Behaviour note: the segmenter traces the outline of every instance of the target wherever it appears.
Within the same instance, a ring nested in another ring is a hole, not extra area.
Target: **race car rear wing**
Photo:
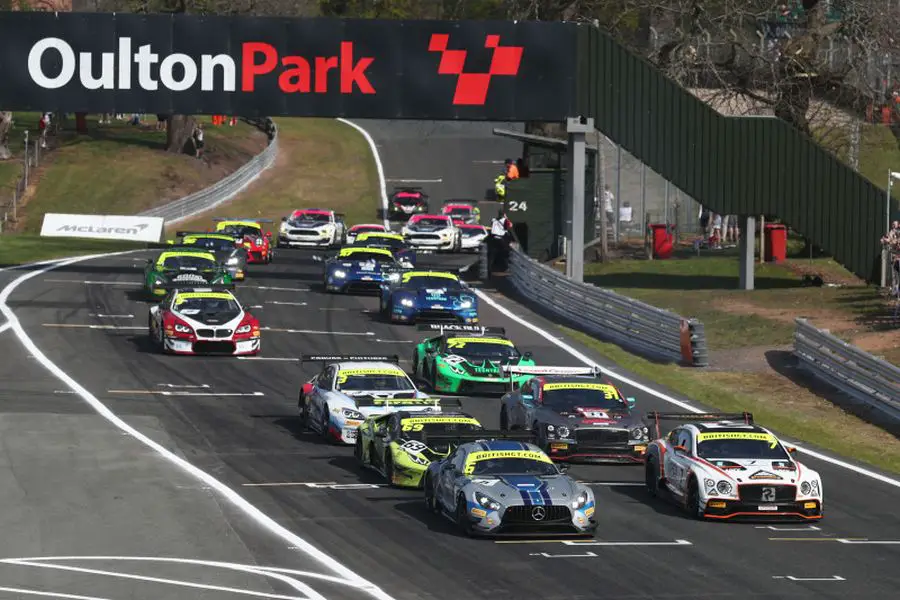
[[[437,331],[442,334],[445,332],[462,332],[480,335],[492,334],[497,335],[505,335],[505,328],[501,327],[485,327],[481,326],[443,323],[425,323],[417,325],[418,331]]]
[[[539,376],[551,376],[555,375],[568,376],[590,376],[599,377],[602,373],[602,369],[596,366],[592,367],[539,366],[530,366],[506,365],[501,367],[501,372],[504,377],[509,377],[510,390],[514,390],[516,385],[512,376],[521,374],[525,374]]]
[[[754,423],[752,412],[734,413],[669,413],[654,411],[647,412],[647,419],[655,421],[656,429],[657,439],[661,438],[660,421],[665,420],[673,420],[685,422],[723,422],[730,421],[735,422],[742,421],[749,426]]]
[[[424,431],[422,441],[427,445],[442,443],[446,443],[452,445],[459,445],[464,443],[480,441],[503,440],[516,441],[534,443],[537,438],[536,432],[530,431],[508,431],[483,429],[456,433],[452,433],[430,434]]]
[[[438,409],[451,408],[459,409],[463,406],[458,398],[446,397],[404,398],[390,398],[367,396],[353,396],[352,398],[358,407],[372,407],[403,408],[410,409],[430,407]]]
[[[333,362],[386,362],[399,363],[400,359],[398,355],[301,355],[300,362],[320,362],[324,363]]]

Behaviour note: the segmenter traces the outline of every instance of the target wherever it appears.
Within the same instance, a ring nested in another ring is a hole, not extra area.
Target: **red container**
[[[654,259],[666,259],[671,257],[674,249],[674,243],[673,236],[667,224],[650,224],[649,226],[652,231],[653,243],[653,255]]]
[[[783,262],[786,258],[787,236],[787,229],[785,225],[777,224],[767,224],[765,227],[765,261],[778,263]]]

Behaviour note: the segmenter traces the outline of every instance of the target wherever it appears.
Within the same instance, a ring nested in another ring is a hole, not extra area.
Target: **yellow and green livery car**
[[[448,457],[453,445],[446,441],[429,443],[428,435],[447,438],[457,434],[462,434],[485,430],[475,418],[460,412],[445,412],[438,414],[428,414],[399,411],[370,417],[359,426],[354,455],[360,463],[379,472],[389,484],[401,487],[421,487],[422,478],[430,462]]]
[[[422,324],[417,329],[439,332],[436,336],[427,338],[417,345],[413,354],[413,373],[420,379],[430,383],[433,392],[464,395],[501,395],[511,390],[511,383],[518,385],[529,379],[530,375],[505,375],[501,368],[509,366],[534,366],[534,361],[530,352],[521,353],[512,341],[506,338],[504,328],[446,324]]]
[[[232,277],[211,252],[199,250],[173,250],[161,252],[157,257],[148,259],[144,271],[144,278],[143,285],[146,292],[155,297],[165,296],[167,292],[172,286],[194,287],[203,287],[207,285],[233,285]]]

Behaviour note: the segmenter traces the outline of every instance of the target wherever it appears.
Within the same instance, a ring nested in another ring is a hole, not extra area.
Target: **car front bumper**
[[[823,505],[821,501],[812,499],[806,500],[769,503],[756,503],[737,500],[721,499],[712,497],[708,499],[703,514],[704,518],[720,520],[770,520],[807,521],[818,520],[823,517]]]
[[[594,520],[595,506],[593,502],[580,509],[572,509],[565,505],[559,506],[511,506],[503,508],[501,512],[488,510],[470,500],[467,505],[472,534],[478,536],[524,536],[547,535],[592,535],[599,524]],[[539,519],[534,517],[536,508],[543,508],[545,517]]]
[[[164,348],[168,353],[184,355],[227,355],[234,356],[259,354],[261,347],[260,338],[242,339],[236,341],[232,340],[212,339],[208,340],[204,339],[187,340],[182,338],[164,337]]]
[[[278,246],[315,247],[328,247],[334,244],[334,237],[332,233],[325,236],[295,236],[279,234],[278,241]]]
[[[561,441],[549,440],[547,446],[547,453],[553,461],[562,462],[605,463],[629,463],[642,464],[649,442],[642,441],[637,443],[602,449],[580,446],[573,441]]]
[[[453,250],[455,241],[452,237],[448,240],[436,239],[430,239],[412,238],[404,236],[404,241],[410,248],[428,250]]]
[[[394,305],[390,315],[391,321],[399,323],[432,322],[440,322],[470,324],[477,324],[479,320],[476,309],[451,309],[447,310],[441,309],[418,309],[414,307],[407,307]]]
[[[455,374],[439,368],[437,372],[435,391],[454,394],[485,395],[503,395],[509,391],[509,378],[495,377],[477,377],[469,375]],[[527,380],[530,376],[514,378],[516,382],[520,384]]]

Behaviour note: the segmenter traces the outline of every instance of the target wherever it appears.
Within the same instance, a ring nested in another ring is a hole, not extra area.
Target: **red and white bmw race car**
[[[245,310],[234,295],[225,288],[210,287],[206,288],[173,288],[160,303],[150,307],[148,323],[149,335],[155,346],[163,353],[184,354],[253,355],[260,353],[261,333],[258,319]]]

